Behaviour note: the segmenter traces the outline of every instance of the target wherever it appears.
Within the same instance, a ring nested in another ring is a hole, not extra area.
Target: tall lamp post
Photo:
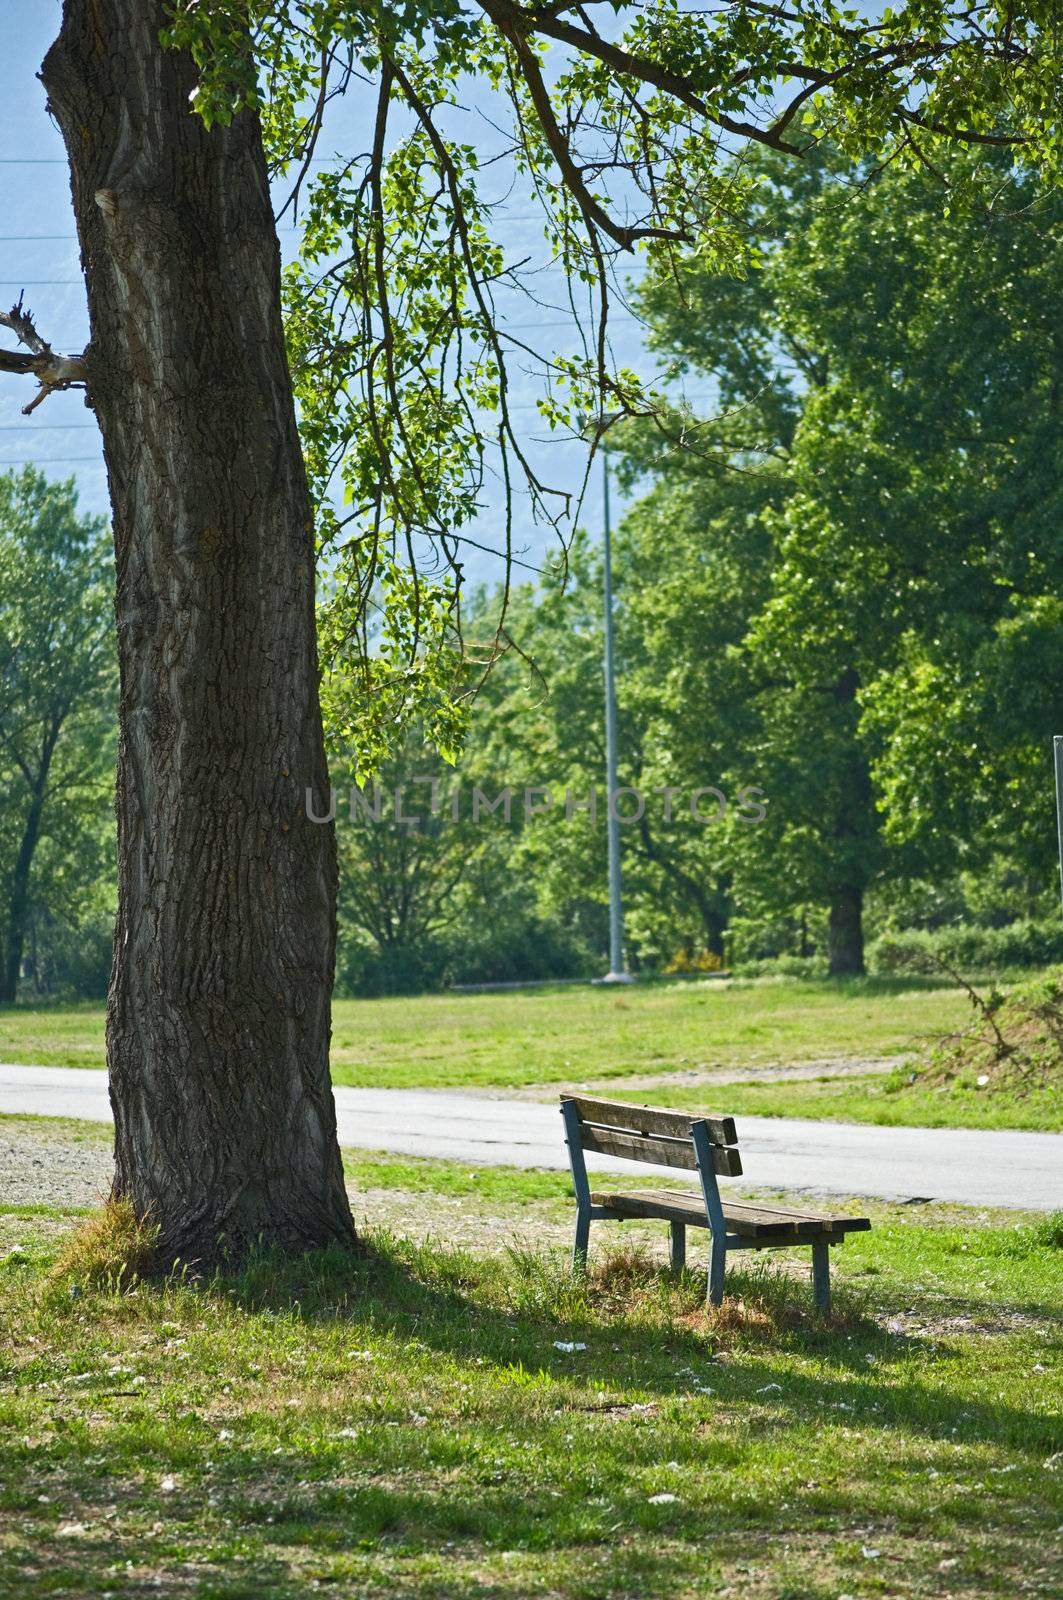
[[[625,968],[620,852],[620,824],[613,799],[618,787],[618,750],[612,588],[610,490],[608,455],[603,442],[602,447],[603,478],[604,653],[605,715],[607,795],[607,837],[609,904],[609,971],[600,982],[612,984],[626,984],[634,981]],[[620,414],[608,414],[592,420],[583,430],[599,443],[605,431]]]

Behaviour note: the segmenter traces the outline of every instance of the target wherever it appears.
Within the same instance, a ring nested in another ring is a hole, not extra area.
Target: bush
[[[805,957],[784,954],[769,958],[737,960],[731,966],[736,975],[744,977],[790,977],[808,979],[822,979],[828,976],[828,961],[825,955],[816,955]]]
[[[341,938],[337,962],[337,993],[343,997],[375,997],[428,992],[459,984],[518,982],[592,976],[600,964],[576,932],[553,920],[532,914],[517,918],[500,915],[494,924],[487,918],[448,937],[438,936],[409,947],[381,950],[355,934]]]
[[[723,966],[722,958],[714,952],[708,950],[692,951],[687,947],[683,947],[671,957],[661,970],[666,975],[692,975],[702,973],[712,973],[721,971]]]
[[[36,932],[36,972],[24,978],[20,986],[19,999],[28,1005],[40,997],[61,1001],[102,999],[106,997],[112,963],[114,916],[109,910],[71,924],[45,915],[38,918]],[[31,956],[27,949],[25,959]]]
[[[763,971],[777,972],[783,970],[773,964],[781,960],[811,961],[827,950],[827,916],[824,907],[809,907],[800,914],[765,914],[758,916],[735,914],[730,920],[725,934],[727,965],[734,969],[751,970],[763,963]],[[804,967],[794,969],[795,973],[805,971]]]
[[[451,945],[445,965],[446,983],[515,982],[590,976],[596,973],[600,964],[578,934],[555,919],[531,915],[502,921],[494,927],[487,922],[467,930]]]
[[[1009,967],[1042,966],[1063,962],[1063,921],[1037,922],[1026,920],[995,928],[961,924],[930,930],[908,930],[884,933],[867,947],[867,961],[870,972],[886,974],[934,969],[935,959],[962,970],[989,970]]]
[[[420,993],[444,987],[446,951],[437,941],[425,941],[415,946],[382,949],[356,936],[345,937],[341,934],[338,948],[335,992],[341,998],[372,998],[395,995]]]

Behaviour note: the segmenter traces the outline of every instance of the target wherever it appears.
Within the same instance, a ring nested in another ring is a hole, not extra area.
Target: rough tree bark
[[[856,885],[840,885],[831,892],[828,929],[829,975],[833,977],[862,976],[865,970],[863,926],[862,922],[863,890]]]
[[[257,117],[242,112],[228,129],[206,130],[188,106],[195,79],[191,60],[158,44],[164,13],[157,0],[64,0],[61,31],[41,75],[66,144],[89,303],[88,392],[103,434],[114,526],[121,689],[117,798],[120,899],[108,1015],[108,1058],[116,1134],[115,1192],[160,1226],[163,1257],[208,1262],[261,1241],[292,1249],[354,1239],[338,1148],[328,1058],[334,949],[335,857],[333,831],[304,817],[304,790],[328,793],[317,684],[312,523],[281,325],[278,248]]]

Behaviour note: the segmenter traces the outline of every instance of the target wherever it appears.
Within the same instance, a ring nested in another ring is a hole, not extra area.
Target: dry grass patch
[[[67,1237],[61,1254],[49,1273],[49,1283],[80,1293],[90,1288],[117,1293],[158,1271],[158,1226],[138,1219],[129,1200],[112,1199]]]

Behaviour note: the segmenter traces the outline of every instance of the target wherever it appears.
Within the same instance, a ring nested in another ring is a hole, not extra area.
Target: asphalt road
[[[1033,1132],[903,1128],[739,1116],[737,1123],[744,1170],[743,1185],[908,1200],[919,1199],[1040,1210],[1063,1209],[1063,1135]],[[492,1164],[560,1168],[567,1164],[556,1105],[471,1097],[451,1092],[339,1088],[335,1092],[340,1141],[344,1146],[462,1160],[472,1168]],[[110,1122],[111,1116],[103,1071],[0,1064],[0,1111]],[[603,1171],[632,1173],[632,1164],[591,1156],[587,1165]],[[666,1091],[656,1091],[655,1099],[667,1104]],[[661,1170],[673,1183],[677,1174]]]

